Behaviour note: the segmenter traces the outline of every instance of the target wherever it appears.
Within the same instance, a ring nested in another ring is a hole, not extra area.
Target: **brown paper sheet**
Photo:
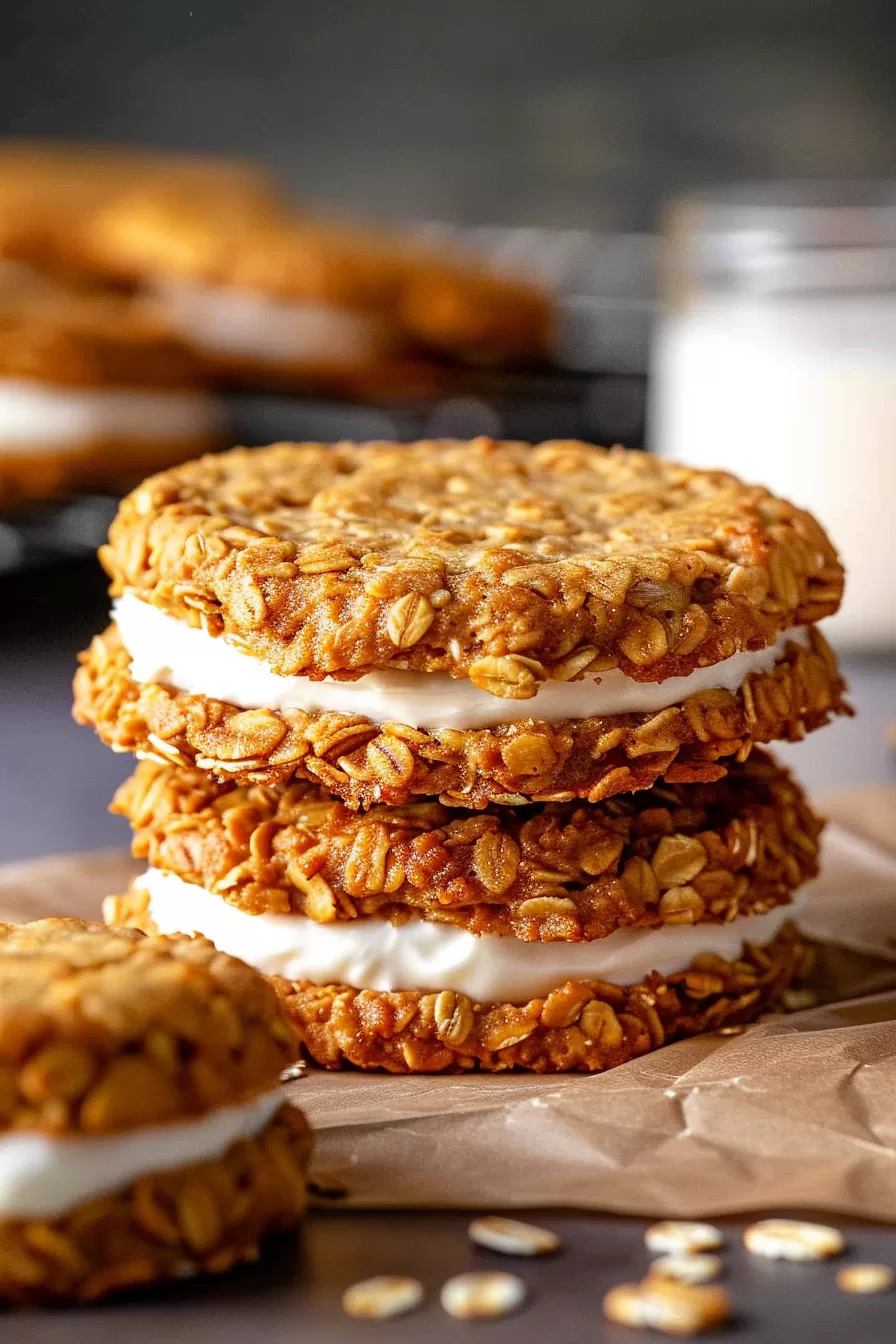
[[[706,1216],[787,1205],[896,1221],[896,790],[833,800],[825,810],[839,820],[827,832],[823,877],[813,887],[801,921],[809,934],[833,942],[820,956],[818,987],[830,1002],[824,1007],[759,1023],[739,1037],[708,1036],[674,1045],[600,1076],[534,1077],[523,1075],[413,1078],[314,1072],[291,1089],[318,1131],[315,1176],[345,1186],[344,1207],[502,1207],[565,1206],[646,1215]],[[0,917],[20,920],[57,912],[97,917],[102,894],[123,889],[135,867],[120,853],[55,858],[0,869]]]

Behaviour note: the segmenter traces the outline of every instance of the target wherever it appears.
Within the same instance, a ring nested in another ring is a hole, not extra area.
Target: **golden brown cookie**
[[[153,938],[70,919],[48,919],[21,926],[0,924],[0,1296],[17,1303],[91,1299],[122,1288],[202,1271],[217,1271],[256,1254],[259,1236],[272,1228],[292,1226],[303,1211],[310,1136],[303,1116],[284,1101],[277,1085],[281,1071],[296,1058],[295,1038],[270,985],[247,965],[220,954],[203,939]]]
[[[24,499],[49,497],[69,489],[126,487],[146,472],[220,445],[221,426],[217,405],[203,385],[202,373],[183,343],[165,330],[134,301],[47,282],[30,272],[12,272],[0,269],[0,508]]]
[[[386,669],[438,672],[470,680],[499,700],[528,700],[537,718],[537,692],[544,681],[578,681],[617,669],[636,682],[663,681],[769,645],[780,632],[816,622],[836,611],[842,592],[843,570],[828,538],[813,517],[757,486],[748,486],[726,473],[698,471],[636,452],[558,441],[534,446],[480,439],[396,444],[279,444],[263,450],[238,450],[183,465],[148,480],[124,500],[101,555],[117,595],[127,591],[213,636],[226,634],[278,673],[316,678]]]
[[[169,153],[132,146],[37,139],[0,140],[0,256],[26,261],[46,270],[75,277],[100,279],[89,250],[89,222],[104,206],[140,185],[141,190],[165,188],[169,191],[202,192],[208,210],[271,209],[279,194],[272,180],[258,167],[241,161]]]
[[[301,780],[286,786],[216,784],[205,772],[144,761],[118,792],[111,809],[127,817],[134,831],[133,854],[251,914],[300,914],[322,923],[378,917],[400,924],[413,916],[482,933],[511,935],[522,940],[580,941],[604,938],[618,928],[656,928],[668,923],[724,922],[746,914],[761,914],[789,901],[796,889],[816,874],[821,823],[790,774],[758,749],[717,783],[673,785],[661,780],[654,787],[595,804],[557,803],[514,809],[495,807],[479,813],[447,808],[434,800],[355,813],[317,786]]]
[[[94,269],[114,279],[138,285],[155,295],[171,322],[219,372],[237,374],[323,379],[389,365],[390,356],[413,353],[450,356],[480,364],[542,359],[548,351],[553,315],[547,297],[531,285],[494,276],[483,268],[413,242],[318,219],[273,203],[252,201],[222,212],[203,192],[180,183],[153,182],[116,195],[94,213],[86,233]]]

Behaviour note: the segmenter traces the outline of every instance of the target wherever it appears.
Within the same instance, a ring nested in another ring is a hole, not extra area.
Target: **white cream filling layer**
[[[659,682],[636,682],[617,669],[577,682],[545,681],[530,700],[512,700],[493,696],[465,678],[453,678],[445,674],[379,670],[349,682],[278,675],[262,661],[238,649],[222,637],[212,637],[128,593],[116,601],[112,610],[124,645],[131,658],[131,675],[137,682],[158,682],[245,708],[317,710],[362,715],[377,723],[398,722],[420,729],[477,729],[533,718],[551,722],[601,715],[659,711],[701,690],[720,688],[735,691],[749,674],[771,669],[789,642],[807,643],[809,634],[804,627],[785,632],[766,650],[739,653],[717,664]]]
[[[382,325],[378,319],[348,309],[312,302],[288,302],[264,294],[221,287],[194,286],[180,281],[158,280],[153,291],[164,312],[167,323],[192,344],[209,353],[273,361],[306,360],[316,362],[355,363],[372,357],[381,345]]]
[[[321,984],[344,984],[359,989],[463,992],[478,1002],[523,1002],[546,993],[570,979],[600,979],[623,985],[640,982],[652,969],[664,975],[683,970],[701,953],[714,953],[730,960],[740,956],[745,938],[760,944],[771,940],[798,907],[799,901],[761,915],[743,916],[725,924],[669,925],[656,929],[619,930],[604,938],[586,943],[524,942],[513,937],[490,934],[477,935],[455,927],[413,919],[399,926],[377,917],[321,924],[301,915],[249,914],[229,904],[221,897],[169,873],[150,868],[135,884],[149,894],[149,915],[162,934],[203,934],[221,951],[239,957],[266,974]]]
[[[92,388],[70,387],[31,380],[0,377],[0,453],[6,444],[18,451],[76,450],[89,442],[110,438],[149,441],[203,436],[215,431],[220,421],[216,404],[200,392],[149,391],[129,388]]]
[[[150,1126],[122,1134],[87,1136],[59,1136],[23,1131],[0,1134],[0,1218],[55,1218],[92,1199],[129,1186],[135,1180],[150,1173],[166,1171],[221,1157],[235,1142],[256,1136],[266,1125],[285,1098],[279,1088],[242,1105],[222,1107],[199,1118],[173,1124]]]

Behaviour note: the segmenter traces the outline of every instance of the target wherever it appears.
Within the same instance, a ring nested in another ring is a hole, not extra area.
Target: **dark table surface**
[[[366,1338],[439,1343],[459,1338],[466,1326],[447,1317],[438,1304],[438,1289],[447,1276],[469,1268],[505,1268],[522,1274],[531,1288],[530,1300],[518,1316],[480,1327],[494,1341],[623,1341],[632,1335],[601,1320],[601,1295],[611,1284],[640,1277],[648,1263],[643,1243],[644,1220],[579,1214],[534,1215],[535,1220],[558,1230],[565,1244],[561,1255],[537,1262],[505,1260],[468,1245],[465,1214],[313,1212],[299,1237],[278,1239],[262,1262],[215,1282],[193,1282],[73,1315],[56,1312],[19,1320],[9,1338],[43,1344],[130,1339],[135,1344],[175,1344],[195,1338],[225,1344],[247,1341],[352,1341]],[[70,679],[76,652],[105,624],[107,605],[102,577],[92,562],[0,579],[3,646],[0,662],[0,861],[126,844],[126,826],[105,811],[111,793],[132,766],[69,720]],[[850,1297],[834,1288],[832,1265],[798,1266],[754,1259],[739,1246],[744,1219],[722,1220],[727,1235],[727,1278],[738,1312],[733,1336],[746,1341],[788,1340],[788,1344],[883,1344],[896,1330],[896,1292],[873,1298]],[[782,751],[815,795],[864,784],[896,781],[896,763],[886,733],[896,714],[896,660],[848,658],[845,665],[859,714]],[[341,1290],[359,1277],[392,1272],[415,1274],[427,1285],[427,1303],[419,1313],[385,1324],[350,1321],[339,1309]],[[846,1225],[850,1261],[896,1263],[896,1230],[881,1227]]]
[[[647,1337],[604,1321],[601,1312],[602,1295],[611,1285],[641,1277],[648,1263],[641,1220],[567,1214],[537,1214],[539,1223],[557,1230],[564,1246],[558,1255],[534,1261],[501,1257],[471,1246],[466,1236],[467,1214],[340,1213],[314,1212],[298,1235],[272,1240],[263,1259],[220,1280],[191,1281],[77,1313],[54,1311],[27,1319],[27,1344],[72,1344],[73,1340],[102,1344],[128,1340],[132,1344],[324,1344],[354,1344],[388,1340],[390,1344],[446,1344],[471,1336],[499,1344],[620,1344]],[[745,1219],[719,1220],[726,1236],[725,1279],[737,1312],[731,1327],[700,1337],[709,1340],[735,1339],[746,1344],[885,1344],[892,1339],[896,1312],[896,1292],[863,1298],[845,1294],[834,1286],[834,1264],[788,1264],[751,1257],[740,1244]],[[449,1318],[438,1303],[439,1289],[447,1277],[471,1269],[504,1269],[525,1278],[530,1296],[518,1315],[472,1325]],[[426,1302],[417,1313],[387,1322],[354,1321],[341,1313],[340,1296],[346,1285],[375,1273],[408,1273],[420,1279],[426,1288]],[[889,1229],[841,1224],[848,1237],[850,1262],[889,1262],[896,1253],[896,1239]]]

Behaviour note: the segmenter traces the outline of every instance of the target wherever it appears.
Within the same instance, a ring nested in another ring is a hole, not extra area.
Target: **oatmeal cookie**
[[[56,1216],[0,1218],[0,1298],[24,1306],[69,1301],[92,1301],[120,1292],[201,1273],[221,1273],[242,1262],[258,1259],[260,1240],[269,1233],[293,1227],[307,1208],[306,1175],[311,1149],[311,1133],[300,1109],[285,1102],[258,1134],[234,1143],[216,1159],[148,1173],[127,1185]]]
[[[345,1065],[403,1073],[526,1070],[538,1072],[601,1072],[681,1038],[749,1022],[780,1002],[785,992],[809,972],[812,950],[792,924],[785,924],[774,939],[761,947],[745,941],[741,958],[731,961],[710,953],[695,957],[688,970],[664,976],[654,972],[637,984],[622,986],[604,981],[566,981],[546,995],[520,1003],[485,1003],[447,989],[440,992],[359,990],[342,984],[321,985],[274,978],[310,1059],[329,1069]],[[128,895],[112,899],[110,912],[116,921],[153,931],[147,893],[134,888]]]
[[[400,723],[378,724],[363,716],[328,712],[249,710],[156,683],[138,684],[129,675],[130,659],[113,626],[83,653],[74,686],[74,715],[78,722],[91,725],[111,748],[164,763],[206,770],[217,778],[242,783],[272,784],[307,778],[356,809],[382,803],[401,805],[421,796],[440,798],[446,806],[480,809],[492,803],[514,806],[585,799],[591,802],[649,787],[661,776],[674,785],[721,779],[732,760],[745,759],[756,742],[798,740],[837,713],[850,713],[832,652],[814,628],[809,646],[789,643],[781,660],[768,671],[748,676],[737,691],[705,690],[656,713],[625,714],[548,723],[532,718],[485,730],[416,730]]]
[[[0,924],[0,1297],[23,1303],[95,1298],[126,1287],[202,1271],[218,1271],[254,1255],[263,1232],[292,1225],[303,1211],[310,1136],[302,1114],[282,1100],[279,1075],[297,1057],[296,1039],[270,983],[243,963],[219,953],[205,939],[146,937],[130,929],[112,930],[75,919],[47,919],[24,925]]]
[[[185,346],[129,299],[25,279],[18,273],[11,279],[0,270],[0,507],[25,499],[48,497],[71,488],[126,488],[144,473],[220,445],[221,425],[216,404],[204,387],[201,371]]]
[[[481,439],[393,444],[278,444],[264,450],[238,450],[183,465],[149,479],[124,500],[101,555],[116,595],[128,592],[212,636],[225,635],[278,674],[351,679],[377,669],[417,670],[467,679],[499,700],[532,700],[544,682],[580,682],[615,669],[638,682],[658,682],[711,666],[741,652],[764,650],[783,631],[813,623],[836,611],[842,593],[843,571],[830,541],[812,516],[723,472],[696,471],[635,452],[557,441],[534,446]]]
[[[0,924],[0,1124],[57,1135],[111,1135],[144,1124],[166,1123],[208,1113],[214,1106],[237,1104],[276,1084],[279,1073],[294,1060],[294,1043],[267,982],[245,964],[217,952],[208,940],[183,938],[146,939],[126,930],[115,931],[75,919],[46,919],[23,925]]]
[[[96,213],[141,183],[140,187],[203,193],[207,210],[271,209],[279,194],[272,180],[258,167],[242,161],[167,153],[130,146],[27,138],[0,140],[0,256],[28,262],[50,272],[95,281],[105,276],[92,257],[89,226]]]
[[[523,940],[581,941],[603,938],[618,928],[655,928],[667,923],[725,922],[743,914],[760,914],[789,901],[794,891],[817,873],[821,823],[790,774],[758,749],[716,783],[675,785],[660,780],[654,787],[595,804],[549,803],[514,809],[496,807],[474,814],[429,800],[356,814],[315,784],[247,785],[214,782],[205,772],[144,761],[117,793],[111,809],[127,817],[134,831],[133,854],[251,914],[300,914],[322,923],[378,916],[399,924],[414,915],[474,932],[510,935]]]
[[[327,365],[321,354],[341,352],[342,363],[371,365],[390,352],[430,352],[479,363],[541,359],[548,351],[552,322],[552,308],[544,293],[524,281],[500,278],[484,268],[414,242],[317,218],[268,200],[262,208],[221,211],[203,193],[181,183],[151,182],[117,194],[93,214],[86,234],[95,268],[117,279],[152,286],[174,325],[195,337],[197,348],[225,369],[292,363],[296,373]],[[234,320],[230,344],[223,333],[203,330],[211,301]],[[274,331],[291,329],[304,348],[295,345],[292,361],[275,340]],[[257,317],[266,313],[270,319],[265,339],[253,341]],[[304,317],[306,337],[302,342],[298,321]],[[250,320],[240,326],[238,313]]]

